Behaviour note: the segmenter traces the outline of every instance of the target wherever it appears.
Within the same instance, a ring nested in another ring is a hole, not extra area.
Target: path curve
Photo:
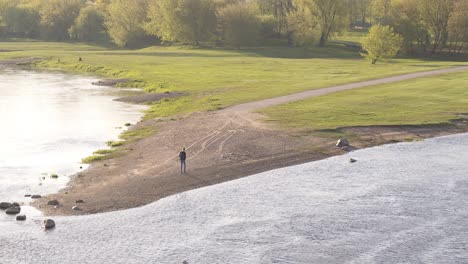
[[[468,70],[468,66],[462,66],[458,67],[414,73],[378,79],[365,81],[334,86],[320,89],[308,90],[306,91],[278,97],[262,100],[241,104],[226,108],[221,111],[232,112],[250,112],[265,108],[296,101],[304,100],[304,99],[326,95],[332,93],[354,89],[362,88],[371,86],[391,83],[423,77],[448,73],[450,73]]]

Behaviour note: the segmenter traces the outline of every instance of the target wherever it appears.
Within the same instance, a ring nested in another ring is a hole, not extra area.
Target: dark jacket
[[[183,151],[179,153],[179,157],[181,161],[182,160],[185,161],[186,159],[186,153],[187,152]]]

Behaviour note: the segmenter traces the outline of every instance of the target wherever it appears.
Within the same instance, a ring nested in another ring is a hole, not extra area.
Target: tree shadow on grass
[[[112,50],[96,53],[100,55],[107,55],[114,54],[124,56],[142,56],[165,57],[193,57],[218,58],[251,57],[279,58],[290,59],[311,59],[315,58],[344,59],[360,59],[362,58],[359,52],[360,48],[355,45],[348,45],[343,42],[331,42],[327,47],[320,47],[314,46],[306,48],[300,47],[286,47],[282,46],[260,47],[248,47],[239,49],[219,48],[199,48],[175,50],[164,49],[152,51],[141,50],[127,51]]]

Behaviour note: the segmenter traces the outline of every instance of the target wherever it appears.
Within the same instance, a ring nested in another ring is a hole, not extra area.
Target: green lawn
[[[38,42],[0,42],[0,59],[23,57],[37,57],[47,59],[37,65],[38,67],[90,74],[116,78],[129,78],[136,81],[129,85],[143,88],[150,92],[181,91],[188,95],[181,98],[166,100],[154,104],[148,112],[146,118],[218,109],[245,102],[274,97],[306,90],[412,72],[429,70],[460,65],[460,62],[428,61],[412,59],[397,59],[375,65],[371,65],[361,57],[355,48],[336,43],[326,48],[314,48],[307,50],[296,48],[261,48],[241,50],[199,49],[187,47],[152,47],[139,50],[115,50],[83,44]],[[78,57],[82,57],[83,61],[78,63]]]
[[[396,83],[342,92],[278,106],[260,111],[268,116],[268,120],[278,122],[285,127],[302,128],[315,130],[334,129],[342,127],[380,125],[413,125],[446,123],[457,118],[459,113],[468,113],[468,71],[431,77],[422,78]]]

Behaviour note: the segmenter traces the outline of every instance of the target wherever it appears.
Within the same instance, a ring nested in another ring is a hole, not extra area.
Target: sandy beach
[[[347,150],[335,147],[336,139],[319,137],[312,135],[306,131],[286,130],[268,126],[258,120],[263,117],[246,113],[242,115],[223,112],[211,112],[194,114],[174,120],[146,121],[138,123],[134,129],[151,126],[157,130],[156,134],[125,146],[126,155],[94,163],[88,170],[81,172],[74,177],[68,187],[56,194],[49,195],[33,204],[47,215],[66,215],[89,214],[125,209],[145,205],[165,197],[193,189],[216,184],[274,169],[322,159],[336,155],[345,154]],[[467,132],[468,126],[462,121],[453,124],[440,126],[360,127],[344,129],[357,135],[350,143],[357,149],[397,142],[416,140],[452,134]],[[187,174],[181,176],[178,161],[178,151],[186,146],[188,155]],[[56,208],[47,204],[48,200],[57,199],[62,205]],[[82,211],[71,210],[77,200],[86,202],[79,205]]]

